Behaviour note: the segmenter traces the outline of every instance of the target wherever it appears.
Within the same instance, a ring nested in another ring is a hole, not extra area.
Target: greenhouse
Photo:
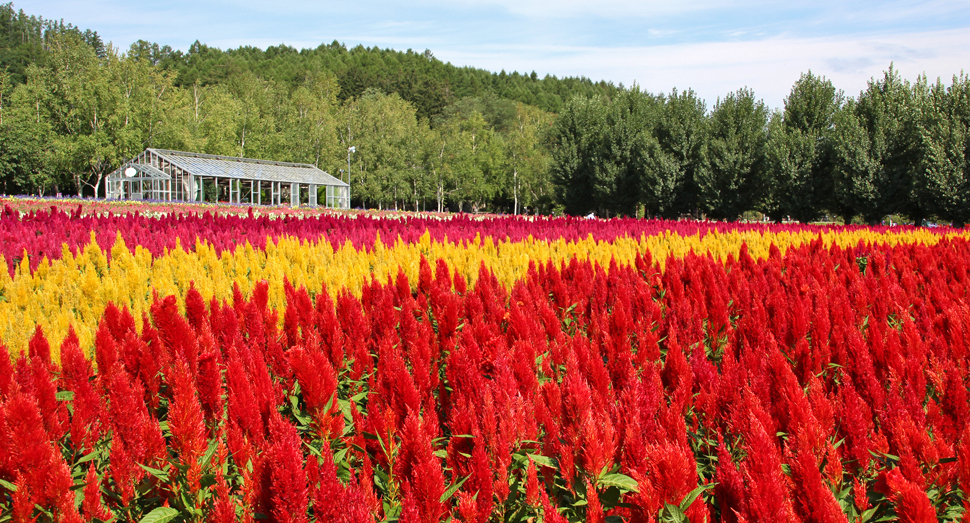
[[[350,205],[350,185],[309,164],[291,163],[149,148],[108,175],[106,182],[106,192],[109,199],[202,202],[246,203],[258,205],[323,206],[347,210]]]

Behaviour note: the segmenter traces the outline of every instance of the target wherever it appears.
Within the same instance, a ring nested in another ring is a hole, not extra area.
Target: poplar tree
[[[768,110],[762,101],[756,100],[752,90],[745,88],[719,99],[710,116],[707,155],[708,168],[701,172],[697,178],[700,206],[712,218],[733,220],[739,218],[745,211],[758,208],[764,194],[765,148],[767,137]]]

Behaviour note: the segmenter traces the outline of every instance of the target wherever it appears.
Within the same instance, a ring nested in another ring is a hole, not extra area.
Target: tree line
[[[896,214],[919,223],[931,218],[965,224],[970,215],[970,76],[955,76],[949,85],[921,77],[915,83],[906,82],[891,65],[881,78],[872,79],[857,98],[847,97],[827,79],[805,72],[794,85],[781,110],[772,111],[747,88],[719,98],[710,112],[691,90],[656,96],[632,88],[611,99],[576,96],[559,113],[552,135],[552,171],[558,197],[568,213],[639,214],[672,218],[688,214],[732,220],[754,211],[776,220],[815,221],[831,215],[873,223]]]

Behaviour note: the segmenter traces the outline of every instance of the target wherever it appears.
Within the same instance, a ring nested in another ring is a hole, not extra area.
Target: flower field
[[[0,521],[463,521],[688,521],[919,522],[965,520],[970,514],[970,411],[967,384],[970,359],[970,235],[962,230],[765,225],[629,220],[266,212],[230,207],[133,207],[6,200],[0,224],[0,339],[9,358],[0,357]]]

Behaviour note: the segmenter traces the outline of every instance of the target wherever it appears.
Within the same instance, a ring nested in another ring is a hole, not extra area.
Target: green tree
[[[125,118],[134,124],[139,141],[128,154],[135,155],[144,147],[166,147],[166,133],[170,131],[166,123],[169,118],[179,93],[174,84],[174,75],[153,64],[148,60],[130,54],[121,60],[112,75],[114,81],[121,87],[124,104]]]
[[[502,180],[502,163],[504,143],[501,137],[490,128],[481,113],[473,111],[468,118],[458,119],[452,143],[450,161],[456,188],[454,192],[454,199],[460,204],[469,203],[473,212],[481,210],[487,202],[497,195],[498,187]]]
[[[786,216],[802,221],[817,220],[832,203],[832,141],[835,115],[844,102],[844,96],[825,78],[815,76],[810,72],[801,76],[786,99],[784,113],[771,118],[766,149],[767,171],[766,180],[767,184],[763,211],[776,221]]]
[[[344,164],[333,161],[339,157],[342,149],[337,137],[338,114],[339,108],[337,97],[339,89],[335,75],[319,72],[308,72],[302,85],[293,92],[291,98],[292,109],[285,125],[284,130],[292,161],[307,162],[337,174]]]
[[[452,160],[456,154],[459,134],[457,122],[448,122],[429,129],[421,143],[423,162],[426,167],[426,171],[438,212],[446,211],[446,205],[457,191],[457,180]]]
[[[787,217],[802,221],[814,220],[821,212],[819,197],[815,191],[821,192],[822,187],[816,184],[813,169],[817,156],[818,142],[809,134],[797,129],[786,129],[782,115],[777,113],[771,117],[765,150],[766,170],[766,190],[761,209],[773,220],[778,222]]]
[[[406,157],[402,179],[406,189],[408,203],[412,204],[414,211],[426,211],[426,201],[435,199],[435,186],[433,177],[429,173],[428,143],[433,139],[433,131],[423,119],[417,123],[414,135],[410,137],[408,147],[412,150]]]
[[[48,110],[51,93],[41,84],[34,82],[19,86],[11,91],[8,86],[2,94],[7,101],[0,118],[0,176],[3,186],[3,193],[26,192],[43,195],[57,183],[53,166],[53,139]]]
[[[420,150],[418,124],[413,106],[396,95],[387,95],[371,89],[359,99],[350,101],[345,107],[341,117],[344,122],[338,133],[344,146],[342,154],[346,154],[347,148],[356,147],[350,179],[352,184],[354,198],[363,203],[386,209],[410,198],[410,193],[403,175],[409,167],[420,163]]]
[[[647,213],[672,218],[683,212],[688,212],[695,208],[697,199],[696,178],[702,175],[706,167],[706,106],[691,89],[680,93],[675,89],[671,94],[663,99],[659,117],[647,146],[647,160],[640,187],[640,197]]]
[[[53,94],[48,98],[49,114],[54,136],[55,163],[60,171],[68,174],[80,197],[87,186],[96,196],[101,194],[101,182],[106,174],[140,146],[137,130],[131,121],[131,114],[119,79],[122,59],[115,49],[108,47],[104,57],[99,59],[92,47],[71,34],[53,38],[48,64],[45,68],[32,68],[27,82],[42,84]]]
[[[647,153],[658,111],[656,98],[634,87],[620,94],[608,105],[602,145],[602,159],[599,165],[599,172],[594,185],[601,212],[636,216],[647,168]]]
[[[920,146],[923,152],[914,177],[914,194],[918,207],[925,209],[927,213],[952,222],[957,226],[962,226],[970,220],[970,76],[954,77],[951,87],[945,88],[940,81],[926,89],[927,100],[920,114],[919,126]]]
[[[231,155],[239,154],[236,138],[237,121],[241,111],[239,102],[220,85],[204,86],[196,83],[186,88],[176,90],[171,101],[171,108],[163,122],[164,126],[162,130],[164,147],[174,149],[212,154]]]
[[[236,102],[237,112],[235,134],[236,149],[233,155],[243,157],[275,159],[278,148],[275,117],[280,111],[273,111],[279,102],[277,88],[274,82],[265,80],[248,71],[243,71],[230,77],[226,83],[228,92]]]
[[[597,180],[599,167],[603,154],[603,139],[606,123],[606,107],[602,99],[577,96],[569,100],[556,120],[552,136],[552,164],[551,171],[556,188],[557,200],[563,204],[566,212],[570,214],[585,214],[596,209],[601,204],[600,195],[597,190]]]
[[[707,152],[708,168],[697,177],[700,204],[710,217],[720,219],[736,219],[744,212],[758,208],[763,195],[765,166],[764,149],[767,138],[768,111],[763,102],[756,100],[753,91],[745,88],[718,100],[710,117],[710,131]]]
[[[861,215],[868,223],[876,223],[888,214],[905,213],[919,221],[926,216],[928,209],[920,208],[912,197],[914,173],[920,160],[919,135],[916,119],[916,105],[910,85],[901,79],[897,71],[891,66],[881,80],[871,80],[856,102],[848,104],[836,117],[833,141],[833,177],[836,202],[844,216]]]
[[[552,121],[552,115],[537,108],[520,103],[517,106],[515,123],[505,139],[505,169],[511,179],[505,186],[513,202],[513,213],[518,215],[523,207],[533,207],[537,205],[548,207],[551,202],[552,188],[549,176],[549,155],[544,146],[544,136]]]

